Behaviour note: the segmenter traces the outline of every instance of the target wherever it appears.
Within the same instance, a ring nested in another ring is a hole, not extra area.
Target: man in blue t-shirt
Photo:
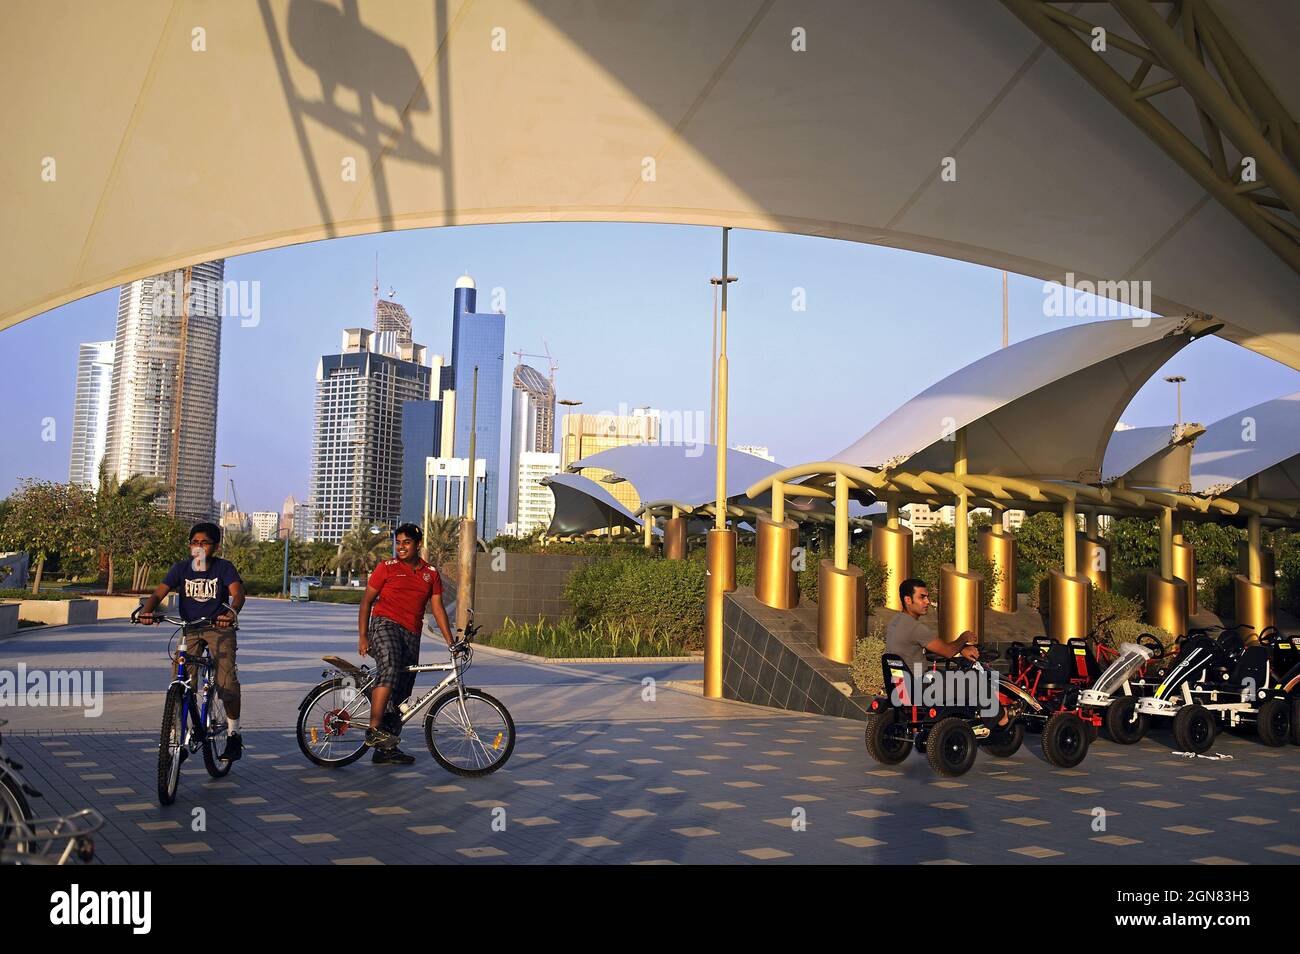
[[[190,621],[205,619],[213,620],[214,624],[189,629],[186,634],[186,652],[191,656],[198,656],[201,641],[208,646],[216,664],[216,681],[219,697],[225,709],[228,729],[227,743],[219,758],[229,761],[238,760],[243,752],[239,726],[241,697],[236,664],[236,615],[245,602],[243,582],[233,563],[215,556],[221,540],[221,529],[213,523],[204,522],[194,525],[190,532],[191,558],[177,562],[170,568],[163,581],[144,602],[137,617],[141,623],[151,624],[159,621],[153,615],[155,609],[170,592],[176,591],[180,618]],[[191,668],[191,679],[197,673]]]

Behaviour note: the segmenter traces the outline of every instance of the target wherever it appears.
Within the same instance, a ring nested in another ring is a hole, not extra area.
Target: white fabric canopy
[[[549,535],[579,534],[595,530],[605,530],[612,526],[639,527],[639,521],[599,483],[577,474],[555,474],[541,479],[541,483],[550,488],[555,500],[555,512],[547,531]]]
[[[184,264],[343,235],[451,224],[560,221],[679,223],[786,231],[879,244],[957,258],[1042,278],[1149,282],[1152,309],[1167,314],[1205,313],[1227,323],[1221,334],[1300,368],[1300,276],[1001,4],[931,0],[653,0],[517,0],[384,3],[361,0],[133,0],[129,3],[9,0],[0,32],[0,127],[6,131],[0,163],[0,328],[87,294]],[[1294,118],[1300,103],[1300,5],[1290,0],[1214,0],[1211,5]],[[1195,138],[1200,125],[1189,101],[1169,99],[1174,126]],[[1125,27],[1103,3],[1080,7],[1121,34]]]
[[[1253,476],[1260,475],[1259,493],[1261,497],[1283,500],[1300,499],[1300,432],[1300,391],[1234,413],[1207,427],[1205,434],[1198,438],[1192,455],[1191,476],[1193,489],[1199,493],[1245,495],[1244,481]]]
[[[631,483],[636,490],[643,506],[672,506],[692,508],[716,501],[716,444],[683,445],[639,444],[613,448],[577,461],[569,468],[575,471],[589,467],[607,470]],[[744,495],[746,488],[783,468],[780,464],[730,449],[727,453],[726,491],[728,499]]]
[[[1143,325],[1120,319],[1077,325],[1022,341],[992,353],[951,374],[907,402],[833,459],[872,468],[904,463],[909,471],[952,471],[956,430],[967,428],[968,472],[1096,483],[1100,479],[1105,451],[1120,415],[1145,381],[1192,338],[1183,320],[1162,317]]]

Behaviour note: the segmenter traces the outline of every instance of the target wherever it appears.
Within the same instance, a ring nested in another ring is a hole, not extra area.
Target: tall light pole
[[[581,415],[578,415],[578,428],[577,439],[578,445],[576,451],[575,462],[582,459],[582,442],[584,427],[581,419]],[[581,406],[584,402],[580,400],[565,399],[556,401],[559,405],[575,408]]]
[[[1176,390],[1176,423],[1175,436],[1181,436],[1183,429],[1183,425],[1181,409],[1181,384],[1187,380],[1184,376],[1178,375],[1164,377],[1166,382],[1175,384]]]
[[[722,277],[710,277],[710,284],[714,287],[713,304],[713,334],[710,363],[711,367],[711,374],[710,397],[711,401],[710,418],[710,441],[717,443],[716,419],[717,409],[717,371],[718,309],[718,290],[719,286],[737,281],[736,277],[728,275],[725,282]]]
[[[282,595],[287,597],[289,593],[289,544],[293,529],[282,527],[277,532],[277,539],[282,533],[284,537],[283,570]]]
[[[223,463],[220,465],[225,471],[225,479],[223,485],[223,499],[221,512],[218,522],[224,531],[224,521],[228,506],[228,498],[229,486],[231,477],[229,472],[238,465]]]
[[[464,514],[460,526],[459,553],[459,581],[456,605],[456,627],[463,630],[468,624],[470,612],[473,606],[474,598],[477,540],[475,503],[477,494],[476,482],[477,416],[478,366],[474,365],[471,405],[471,425],[469,447],[467,495]]]
[[[723,617],[725,594],[735,589],[736,532],[727,526],[726,468],[728,409],[728,362],[727,349],[728,287],[732,280],[728,269],[729,227],[723,227],[722,234],[721,308],[716,367],[716,396],[717,400],[715,526],[707,536],[706,621],[703,695],[708,698],[720,698],[722,694],[722,673]]]
[[[1008,292],[1008,274],[1006,270],[1003,270],[1002,275],[1002,347],[1006,348],[1009,344]]]

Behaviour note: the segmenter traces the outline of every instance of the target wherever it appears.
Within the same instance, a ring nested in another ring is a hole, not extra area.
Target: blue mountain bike
[[[214,626],[216,616],[189,620],[163,615],[155,611],[151,618],[178,626],[169,644],[169,658],[174,662],[176,675],[168,689],[164,705],[158,756],[157,788],[160,805],[170,805],[175,801],[181,765],[189,755],[201,750],[206,770],[213,778],[222,778],[230,772],[233,763],[220,757],[227,740],[228,728],[226,712],[215,685],[215,662],[206,643],[196,657],[186,651],[186,636],[192,631]],[[138,609],[131,616],[132,623],[141,623]],[[197,670],[197,686],[191,687],[191,673]],[[236,622],[229,628],[237,630],[237,613]],[[223,609],[236,612],[227,605]]]

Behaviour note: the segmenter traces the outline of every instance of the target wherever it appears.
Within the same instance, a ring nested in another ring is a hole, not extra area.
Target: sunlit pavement
[[[241,630],[240,670],[245,689],[246,756],[223,781],[210,780],[199,757],[186,761],[176,804],[162,809],[155,795],[156,755],[168,631],[111,623],[26,634],[0,642],[0,668],[102,669],[108,694],[102,716],[90,720],[74,710],[7,708],[4,748],[46,797],[35,802],[43,812],[95,807],[108,821],[97,840],[98,859],[110,863],[525,863],[736,862],[1293,863],[1300,854],[1300,748],[1267,749],[1251,737],[1221,736],[1214,751],[1234,757],[1216,761],[1175,757],[1168,734],[1158,733],[1134,748],[1099,742],[1078,770],[1055,770],[1042,759],[1034,735],[1016,757],[1002,761],[982,754],[970,775],[941,781],[919,756],[891,769],[869,762],[858,724],[702,699],[689,684],[702,676],[699,664],[539,665],[479,649],[467,680],[504,700],[519,726],[519,742],[506,768],[484,779],[461,779],[445,772],[428,755],[418,721],[407,726],[404,747],[419,760],[412,766],[374,766],[365,759],[343,769],[321,770],[301,756],[291,731],[301,697],[320,678],[322,653],[355,657],[355,607],[250,601]]]

